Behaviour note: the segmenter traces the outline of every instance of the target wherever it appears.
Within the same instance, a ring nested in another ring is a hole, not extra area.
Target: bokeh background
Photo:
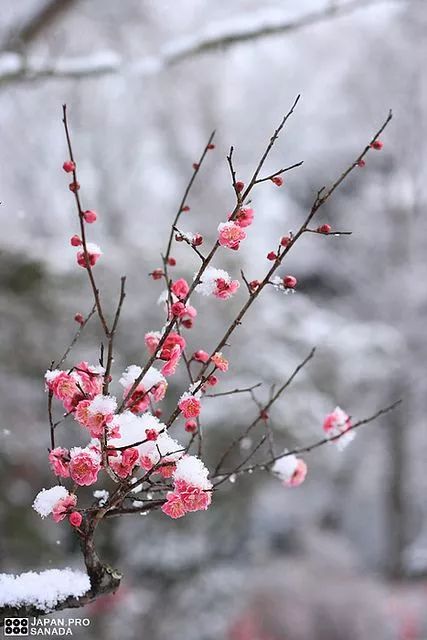
[[[146,275],[159,265],[167,231],[194,162],[212,130],[217,129],[216,144],[192,193],[182,228],[203,233],[207,244],[234,202],[224,155],[233,143],[239,179],[247,180],[274,129],[299,92],[303,98],[268,161],[267,172],[304,159],[303,167],[287,175],[283,189],[264,183],[252,195],[257,220],[239,254],[223,251],[215,264],[237,275],[241,259],[249,280],[263,275],[267,266],[266,253],[305,216],[319,187],[332,182],[359,152],[393,107],[394,119],[384,135],[384,150],[370,153],[366,168],[357,170],[320,212],[318,222],[353,231],[352,237],[304,237],[290,255],[284,272],[296,274],[301,285],[292,297],[269,290],[232,338],[230,374],[217,391],[263,381],[257,397],[267,399],[270,386],[284,380],[314,345],[317,355],[270,414],[278,448],[308,443],[320,437],[322,417],[338,404],[358,419],[401,397],[403,407],[360,432],[352,446],[341,455],[331,446],[308,455],[309,475],[303,487],[290,492],[271,476],[256,474],[226,485],[209,511],[174,522],[159,514],[111,520],[99,534],[104,557],[126,575],[120,592],[78,612],[92,619],[90,638],[165,640],[419,640],[427,638],[426,375],[425,317],[427,308],[426,273],[426,102],[427,8],[425,0],[346,2],[257,0],[121,0],[3,0],[0,21],[0,311],[0,390],[1,394],[0,485],[1,570],[14,572],[45,567],[80,566],[78,548],[67,526],[41,520],[30,507],[36,491],[53,483],[46,464],[48,429],[42,372],[62,353],[75,329],[73,315],[91,309],[89,288],[68,240],[78,229],[74,206],[61,165],[67,155],[61,121],[61,103],[67,103],[85,208],[99,211],[99,222],[90,229],[90,239],[101,246],[105,254],[95,269],[106,305],[114,308],[121,274],[128,274],[128,292],[116,348],[115,373],[144,358],[143,335],[163,324],[162,309],[155,304],[162,287]],[[227,443],[256,415],[256,407],[243,395],[205,403],[204,419],[210,465]],[[196,327],[186,335],[193,348],[212,348],[244,299],[243,287],[230,304],[201,300]],[[101,333],[94,318],[72,356],[97,362]],[[191,278],[197,264],[189,248],[174,247],[175,274]],[[80,436],[71,422],[61,433],[64,444]],[[183,375],[175,378],[169,396],[174,399],[186,383]]]

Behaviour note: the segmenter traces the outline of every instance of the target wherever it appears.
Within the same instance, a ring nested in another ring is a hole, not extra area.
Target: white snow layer
[[[0,606],[18,607],[27,605],[31,605],[46,612],[54,609],[57,604],[64,601],[70,596],[79,597],[85,594],[90,588],[89,576],[85,573],[67,568],[62,570],[52,569],[39,572],[30,571],[19,575],[7,574],[0,574]]]

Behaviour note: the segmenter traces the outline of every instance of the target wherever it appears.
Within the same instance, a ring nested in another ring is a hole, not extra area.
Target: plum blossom
[[[195,291],[203,295],[208,296],[213,295],[220,299],[228,299],[236,292],[240,285],[239,280],[232,280],[229,274],[225,270],[208,267],[201,277],[200,283],[196,286]]]
[[[177,367],[181,357],[181,349],[179,345],[175,345],[172,350],[170,358],[162,368],[161,371],[162,374],[167,377],[171,375],[175,374]]]
[[[237,213],[233,221],[242,228],[250,226],[252,224],[254,217],[254,211],[250,208],[242,207]],[[233,214],[230,214],[229,219],[231,218]]]
[[[84,392],[90,396],[94,396],[100,394],[102,390],[103,380],[103,376],[105,372],[105,368],[100,365],[93,366],[84,361],[77,364],[74,369],[77,372],[80,384]]]
[[[54,507],[59,501],[69,495],[65,487],[57,485],[49,489],[42,489],[37,495],[32,505],[35,511],[37,511],[40,515],[43,518],[51,514]]]
[[[303,459],[298,458],[293,454],[288,454],[286,449],[283,454],[287,454],[275,461],[275,462],[272,468],[273,473],[277,475],[282,481],[285,486],[290,487],[296,487],[304,482],[307,472],[307,466]]]
[[[154,367],[150,367],[132,394],[126,401],[126,406],[134,413],[140,413],[146,411],[150,404],[150,398],[155,402],[159,402],[164,398],[167,387],[167,382],[163,374]],[[129,365],[122,375],[119,382],[124,389],[123,393],[123,397],[127,397],[131,388],[136,380],[142,374],[142,368],[136,365]]]
[[[185,279],[184,278],[180,278],[172,284],[171,289],[172,293],[179,299],[185,299],[189,291],[189,286]]]
[[[51,391],[56,398],[62,401],[64,408],[67,413],[73,411],[77,405],[79,401],[83,399],[84,395],[79,387],[80,383],[80,379],[78,375],[74,370],[70,373],[65,371],[57,370],[52,371],[48,370],[45,374],[46,387]]]
[[[165,514],[174,519],[177,519],[184,516],[186,514],[186,510],[183,501],[181,497],[178,493],[172,492],[168,492],[166,496],[166,501],[161,509]]]
[[[60,447],[56,447],[50,451],[48,458],[53,471],[56,476],[63,477],[69,477],[70,473],[69,470],[69,461],[70,459],[68,450],[64,448]]]
[[[94,267],[96,263],[102,254],[102,252],[98,245],[91,243],[86,243],[87,257],[90,267]],[[77,252],[77,262],[79,266],[86,268],[86,261],[84,249]]]
[[[80,418],[82,422],[90,431],[91,436],[99,439],[102,435],[106,426],[112,422],[117,406],[117,400],[113,397],[100,394],[87,404],[87,401],[80,402],[77,408],[76,413]],[[83,404],[83,408],[79,408],[81,404]]]
[[[327,437],[330,439],[337,438],[332,441],[336,444],[337,448],[341,451],[352,442],[356,434],[352,429],[351,419],[338,405],[332,413],[328,414],[325,419],[323,425],[323,429]]]
[[[154,354],[159,343],[162,335],[160,332],[152,331],[146,333],[144,338],[145,344],[147,348],[148,351],[151,355]]]
[[[218,229],[219,236],[218,237],[218,241],[221,246],[224,246],[234,250],[238,250],[239,248],[240,242],[246,238],[246,234],[241,227],[233,221],[228,222],[219,224]]]
[[[57,523],[64,519],[74,508],[77,503],[77,496],[73,494],[69,494],[58,501],[55,505],[52,510],[52,516],[53,520]]]
[[[201,404],[199,398],[189,392],[185,392],[181,397],[178,403],[178,406],[181,411],[186,419],[191,418],[197,417],[200,413],[201,408]]]
[[[81,486],[88,486],[93,484],[97,481],[97,477],[101,467],[101,456],[98,450],[95,447],[89,446],[85,448],[75,447],[70,450],[70,458],[69,469],[72,480],[77,484]]]
[[[109,463],[111,468],[119,477],[124,479],[130,475],[138,461],[139,455],[139,451],[135,448],[129,448],[120,453],[118,456],[113,458]]]
[[[220,371],[225,372],[228,370],[229,365],[228,361],[223,355],[221,352],[217,352],[212,356],[211,360]]]
[[[183,516],[187,513],[207,509],[211,503],[211,494],[212,484],[208,478],[209,472],[201,460],[195,456],[184,456],[177,463],[173,475],[174,491],[167,494],[167,501],[162,507],[163,512],[173,518],[178,518]]]
[[[140,459],[141,466],[149,472],[155,465],[159,465],[156,471],[166,478],[171,476],[175,469],[175,464],[183,456],[183,447],[177,441],[170,437],[168,433],[165,431],[160,433],[156,441],[148,441],[142,444],[139,448],[141,454]]]
[[[81,524],[83,519],[82,514],[77,511],[73,511],[69,516],[69,520],[70,524],[74,527],[80,527]]]

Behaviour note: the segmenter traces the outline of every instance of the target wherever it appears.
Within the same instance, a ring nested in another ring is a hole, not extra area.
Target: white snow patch
[[[47,612],[53,610],[57,604],[64,601],[70,596],[79,597],[85,594],[90,588],[89,576],[85,573],[67,568],[62,570],[56,569],[46,570],[39,573],[31,571],[19,575],[7,574],[0,574],[0,606],[18,607],[27,605],[31,605]]]
[[[60,499],[65,498],[68,494],[67,489],[62,486],[58,485],[48,489],[44,489],[39,492],[34,500],[33,507],[43,518],[49,515],[52,511],[54,507]]]

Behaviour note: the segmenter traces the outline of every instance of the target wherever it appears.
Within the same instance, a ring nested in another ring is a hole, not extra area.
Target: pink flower
[[[340,407],[336,407],[333,412],[327,415],[324,421],[323,425],[323,429],[328,436],[329,437],[333,437],[348,430],[351,426],[351,422],[350,418]]]
[[[161,464],[158,468],[158,472],[163,478],[167,479],[171,477],[172,477],[176,467],[175,463],[171,462],[166,462]]]
[[[89,425],[89,418],[88,409],[91,403],[91,400],[81,400],[77,406],[75,411],[74,416],[77,422],[86,427],[90,426]]]
[[[179,494],[172,492],[168,492],[166,497],[167,499],[166,503],[160,509],[167,515],[174,519],[180,518],[184,516],[186,512],[184,505]]]
[[[87,408],[87,423],[86,425],[89,429],[92,437],[96,438],[100,438],[102,435],[106,426],[112,422],[117,406],[116,398],[99,394],[91,401]]]
[[[251,225],[253,221],[254,217],[254,213],[253,209],[249,208],[241,208],[238,212],[234,220],[236,224],[243,228]]]
[[[225,223],[221,223],[218,227],[219,236],[218,239],[220,245],[227,247],[231,249],[238,250],[240,242],[246,238],[246,234],[240,226],[232,221],[230,221]]]
[[[180,299],[184,299],[187,295],[189,291],[189,286],[185,279],[181,278],[180,278],[172,284],[171,290],[174,295],[178,298]]]
[[[95,211],[91,210],[86,210],[88,211],[83,212],[83,217],[86,222],[90,224],[95,222],[97,219],[97,214]]]
[[[211,491],[187,484],[187,486],[179,491],[179,495],[186,511],[189,512],[194,512],[200,510],[207,510],[207,509],[211,503]]]
[[[70,473],[69,470],[69,452],[66,448],[57,447],[51,450],[48,457],[50,464],[55,475],[61,477],[69,477]]]
[[[209,354],[205,351],[201,350],[199,350],[195,352],[193,356],[194,360],[204,363],[208,362],[210,358]]]
[[[81,381],[80,386],[83,388],[84,392],[90,396],[94,396],[100,394],[102,389],[103,381],[104,368],[100,366],[92,366],[83,360],[74,367]]]
[[[77,484],[81,486],[88,486],[93,484],[97,481],[97,477],[101,467],[100,457],[94,452],[89,450],[88,448],[84,449],[75,448],[70,451],[71,459],[69,465],[70,476],[74,481]]]
[[[161,336],[160,332],[148,332],[147,334],[146,332],[144,339],[146,347],[150,354],[154,354],[156,350],[160,340]]]
[[[172,315],[177,317],[179,318],[183,318],[187,313],[187,308],[184,304],[183,302],[176,302],[171,305],[171,311]]]
[[[55,522],[59,522],[64,519],[71,510],[76,506],[77,502],[77,497],[73,494],[69,494],[58,501],[55,505],[52,510],[52,517]]]
[[[216,289],[214,292],[215,296],[220,299],[228,299],[236,292],[240,285],[239,281],[235,280],[228,282],[221,278],[220,278],[215,281],[216,283]]]
[[[323,424],[323,429],[327,437],[333,439],[336,444],[338,449],[342,451],[355,437],[355,433],[352,429],[351,419],[341,408],[337,406],[332,413],[327,415]]]
[[[223,372],[225,372],[228,370],[229,364],[227,360],[224,357],[221,352],[216,352],[212,357],[211,359],[217,368]]]
[[[297,285],[297,280],[294,276],[290,275],[287,275],[283,277],[283,284],[285,288],[294,289]]]
[[[298,458],[294,455],[285,450],[284,455],[276,460],[272,468],[273,473],[277,475],[282,481],[285,486],[293,488],[301,485],[304,481],[307,474],[307,466],[304,460]]]
[[[101,250],[96,244],[92,243],[86,243],[87,257],[90,267],[94,267],[96,263],[102,254]],[[82,250],[77,253],[77,263],[82,267],[86,268],[86,259],[84,250]]]
[[[130,475],[138,460],[139,454],[138,450],[135,448],[131,448],[124,450],[121,454],[110,461],[110,466],[112,469],[119,477],[124,479]]]
[[[164,376],[169,376],[175,374],[179,361],[181,357],[181,349],[179,345],[175,345],[172,350],[170,357],[166,364],[162,367],[161,372]]]
[[[69,516],[69,521],[72,526],[77,528],[81,526],[82,520],[82,514],[77,511],[73,511]]]
[[[297,462],[297,466],[292,476],[288,479],[283,481],[285,485],[291,487],[296,487],[302,484],[306,478],[307,472],[307,466],[304,460],[298,458]]]
[[[179,401],[178,406],[185,418],[195,418],[200,414],[201,406],[200,400],[190,393],[186,392],[181,397]]]
[[[81,391],[77,385],[79,378],[74,372],[70,374],[68,372],[56,370],[57,371],[46,371],[45,378],[48,389],[52,392],[57,399],[61,400],[67,413],[73,411],[77,405],[84,397]]]
[[[165,341],[159,354],[159,358],[165,360],[169,360],[172,354],[173,347],[178,344],[183,352],[186,346],[186,342],[184,338],[177,333],[171,332]]]

